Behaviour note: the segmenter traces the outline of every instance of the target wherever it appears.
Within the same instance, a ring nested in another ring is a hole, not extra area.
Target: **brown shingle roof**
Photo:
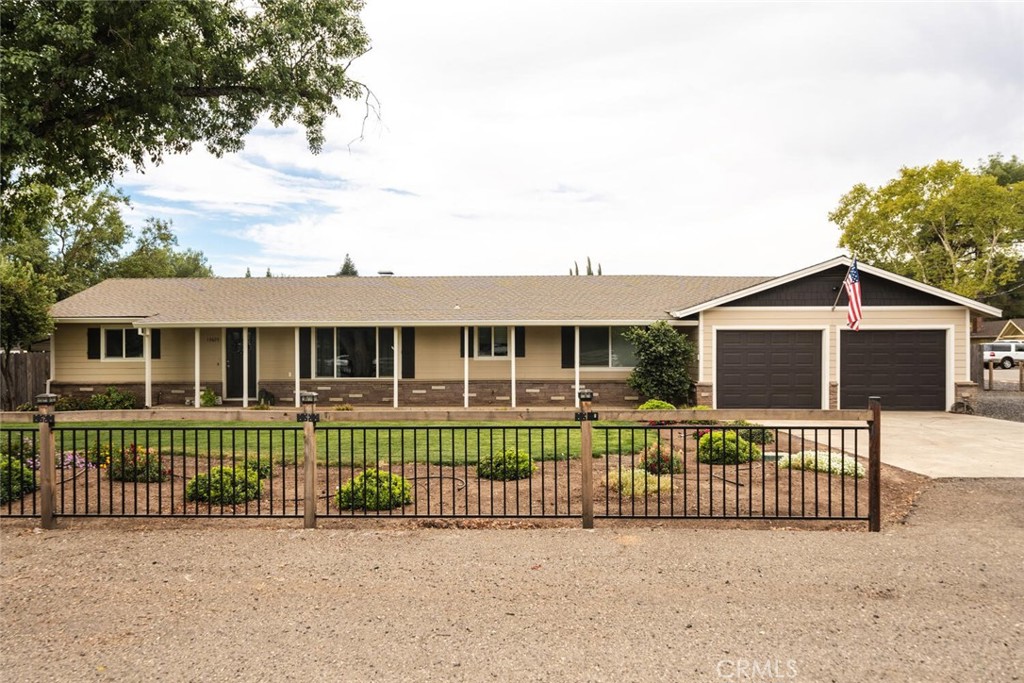
[[[110,279],[58,303],[50,310],[56,320],[127,318],[147,325],[166,326],[203,324],[270,325],[356,323],[375,324],[431,324],[545,322],[645,322],[669,318],[668,311],[689,307],[771,279],[765,277],[606,275],[598,276],[511,276],[248,278],[169,279]]]

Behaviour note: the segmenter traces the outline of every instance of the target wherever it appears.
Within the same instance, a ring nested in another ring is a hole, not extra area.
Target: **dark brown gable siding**
[[[840,266],[724,304],[723,307],[738,306],[831,306],[842,288],[842,283],[847,271],[846,266]],[[862,302],[864,306],[932,306],[951,305],[950,301],[932,295],[861,271]],[[844,307],[848,303],[844,290],[840,295],[838,305]]]

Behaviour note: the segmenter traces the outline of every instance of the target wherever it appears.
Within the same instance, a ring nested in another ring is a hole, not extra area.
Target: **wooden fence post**
[[[591,390],[579,390],[580,404],[582,411],[575,416],[581,424],[581,487],[582,509],[582,525],[584,529],[592,529],[594,525],[593,484],[593,462],[592,429],[591,421],[597,418],[597,414],[590,411],[593,394]]]
[[[39,461],[40,507],[41,524],[42,528],[50,530],[56,528],[55,513],[55,461],[54,456],[55,442],[52,427],[54,423],[53,406],[57,397],[53,394],[40,394],[35,398],[39,413],[33,418],[39,425]]]
[[[319,415],[315,411],[315,404],[318,394],[314,392],[300,392],[300,399],[302,412],[297,415],[297,420],[303,423],[304,465],[304,528],[311,529],[317,526],[316,463],[317,451],[315,426],[319,419]]]
[[[869,532],[880,532],[881,516],[881,475],[880,471],[881,459],[881,397],[869,397],[869,408],[872,413],[872,418],[869,424],[869,522]]]

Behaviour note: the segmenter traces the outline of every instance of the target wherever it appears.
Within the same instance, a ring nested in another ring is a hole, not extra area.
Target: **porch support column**
[[[469,360],[472,350],[470,347],[470,329],[468,325],[463,328],[464,342],[464,348],[465,352],[464,357],[464,408],[469,408]]]
[[[294,405],[296,408],[300,407],[301,379],[300,356],[300,327],[294,328]]]
[[[152,366],[151,343],[151,329],[142,329],[145,372],[145,408],[152,408],[153,404],[152,397]]]
[[[579,390],[580,392],[580,329],[578,325],[574,327],[574,381],[575,385],[574,390],[574,401],[576,409],[580,407]]]
[[[194,330],[194,389],[193,406],[197,408],[201,406],[201,394],[200,390],[201,378],[200,372],[201,360],[201,330],[197,326]]]
[[[243,409],[248,407],[249,396],[248,392],[249,376],[249,343],[248,345],[250,327],[242,327],[242,363],[243,367],[242,378],[243,382],[242,401],[242,405]]]
[[[56,325],[50,334],[49,355],[49,374],[45,384],[45,393],[51,393],[51,382],[57,379],[56,376],[56,342],[55,338],[56,334]]]
[[[400,332],[400,327],[396,326],[393,329],[393,366],[392,370],[393,378],[393,408],[399,408],[399,378],[402,371],[401,364],[402,355],[400,341],[401,337]]]
[[[516,353],[515,326],[510,326],[507,331],[509,342],[509,350],[511,362],[510,368],[511,372],[511,408],[517,408],[516,383]]]

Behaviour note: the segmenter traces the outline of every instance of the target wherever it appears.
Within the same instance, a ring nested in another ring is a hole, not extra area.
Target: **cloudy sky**
[[[361,106],[351,103],[327,128],[328,142],[321,155],[311,155],[299,127],[258,127],[241,153],[217,159],[200,150],[121,179],[134,204],[133,225],[152,215],[173,220],[182,245],[204,251],[217,275],[265,274],[324,275],[336,272],[348,252],[363,276],[386,270],[401,275],[484,274],[565,274],[588,256],[608,274],[782,274],[834,257],[839,232],[826,215],[855,183],[882,184],[904,167],[957,158],[972,166],[992,153],[1024,155],[1024,3],[786,4],[544,1],[470,2],[371,1],[362,15],[374,46],[351,70],[380,99],[380,121],[369,121],[361,141]]]

